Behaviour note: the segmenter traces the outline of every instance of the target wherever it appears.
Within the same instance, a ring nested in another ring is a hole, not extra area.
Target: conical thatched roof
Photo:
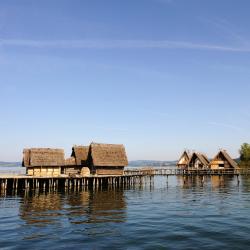
[[[229,164],[232,168],[237,168],[238,166],[238,165],[229,155],[226,151],[227,150],[220,150],[217,154],[213,159],[211,162],[212,164],[214,160],[215,161],[219,158],[224,158]]]
[[[93,143],[90,145],[90,149],[92,161],[94,166],[99,166],[106,167],[104,166],[116,167],[114,166],[119,167],[127,166],[128,164],[127,156],[123,145],[113,144],[107,144]]]
[[[71,157],[75,157],[76,161],[76,165],[80,166],[81,165],[86,165],[88,158],[89,150],[89,146],[73,146],[72,151]]]
[[[23,166],[27,167],[50,166],[63,166],[65,161],[64,158],[64,150],[62,149],[41,148],[40,148],[33,148],[29,149],[24,149],[23,152]]]

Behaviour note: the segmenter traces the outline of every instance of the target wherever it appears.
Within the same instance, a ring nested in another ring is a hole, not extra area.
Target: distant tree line
[[[246,143],[243,143],[241,146],[240,151],[239,149],[240,157],[240,167],[250,167],[250,144]]]

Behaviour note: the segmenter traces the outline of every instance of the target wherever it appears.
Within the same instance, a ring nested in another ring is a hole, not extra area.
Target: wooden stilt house
[[[206,155],[205,155],[201,153],[194,152],[191,157],[188,164],[188,168],[191,169],[208,169],[209,167],[209,161]]]
[[[26,167],[26,172],[28,175],[39,176],[59,176],[61,173],[61,167],[63,167],[65,163],[64,156],[64,150],[60,149],[42,148],[32,148],[30,149],[24,149],[23,154],[23,166]]]
[[[189,164],[190,157],[189,153],[185,150],[181,156],[178,162],[177,163],[177,167],[182,169],[186,169],[188,166],[188,162]]]
[[[238,168],[238,167],[237,163],[233,160],[225,150],[220,150],[216,156],[213,159],[210,163],[210,165],[209,165],[211,169],[234,169]]]
[[[78,175],[86,176],[90,174],[89,165],[88,167],[88,162],[89,146],[73,146],[72,151],[71,157],[67,159],[66,158],[65,165],[62,169],[62,174],[71,175],[80,174]]]
[[[90,148],[89,160],[88,160],[90,165],[90,169],[93,174],[102,175],[123,175],[124,169],[124,167],[128,165],[128,162],[127,157],[124,146],[122,145],[109,144],[91,143]]]
[[[64,150],[60,149],[42,148],[38,148],[24,149],[23,154],[23,166],[26,167],[26,171],[28,175],[39,176],[48,176],[73,175],[89,176],[90,174],[105,175],[123,175],[124,167],[128,165],[128,162],[124,146],[122,145],[93,143],[89,146],[74,146],[72,149],[72,153],[71,158],[65,159],[64,154]]]

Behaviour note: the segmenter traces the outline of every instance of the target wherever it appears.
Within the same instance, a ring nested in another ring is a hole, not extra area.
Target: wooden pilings
[[[148,168],[146,169],[135,169],[125,170],[123,176],[94,176],[84,177],[78,176],[72,177],[49,177],[23,176],[5,176],[7,177],[0,176],[0,188],[1,192],[6,191],[34,189],[41,189],[45,190],[49,189],[54,189],[56,190],[61,188],[66,189],[80,189],[81,187],[100,188],[107,186],[120,187],[127,187],[135,185],[142,185],[149,180],[152,184],[155,175],[161,175],[165,176],[176,175],[188,176],[223,175],[234,175],[238,176],[243,173],[237,169],[233,169],[215,170],[208,169],[204,170],[190,169],[187,170],[175,168]]]
[[[0,177],[0,188],[1,192],[6,190],[11,191],[33,189],[38,189],[47,190],[56,189],[54,190],[61,189],[72,189],[76,190],[85,187],[89,187],[94,189],[99,188],[110,186],[117,187],[128,187],[134,185],[141,185],[147,181],[145,180],[150,180],[150,184],[152,182],[153,176],[139,175],[130,175],[128,176],[102,176],[80,177],[43,177],[27,176],[5,177],[6,178]]]

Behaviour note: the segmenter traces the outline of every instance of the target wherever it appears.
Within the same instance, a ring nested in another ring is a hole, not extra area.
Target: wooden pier
[[[186,176],[191,175],[201,175],[199,176],[206,175],[240,175],[238,174],[245,175],[250,175],[250,169],[239,169],[241,168],[233,169],[190,169],[186,170],[178,168],[166,168],[162,167],[158,168],[149,168],[143,167],[145,168],[131,169],[133,168],[124,171],[125,174],[128,175],[168,175],[166,176],[175,175],[182,175]]]
[[[74,176],[46,177],[42,177],[23,175],[0,175],[0,188],[1,192],[4,191],[22,190],[29,189],[77,189],[82,187],[86,187],[95,188],[108,186],[123,187],[133,185],[137,183],[143,183],[149,180],[151,182],[153,181],[153,177],[158,175],[167,176],[175,175],[190,176],[195,176],[220,175],[218,176],[227,175],[250,175],[250,169],[241,169],[227,170],[223,169],[217,170],[193,170],[195,169],[184,170],[176,168],[139,168],[137,169],[128,169],[124,171],[124,175],[120,176],[104,176],[104,175],[84,177],[80,176]]]
[[[94,188],[111,186],[116,187],[122,187],[134,185],[138,182],[140,184],[146,182],[146,180],[152,181],[153,177],[152,175],[132,174],[134,175],[112,176],[95,176],[83,177],[79,176],[69,177],[41,177],[21,175],[19,176],[0,176],[0,190],[3,191],[23,190],[28,189],[75,189],[75,190],[83,187],[87,187]]]

